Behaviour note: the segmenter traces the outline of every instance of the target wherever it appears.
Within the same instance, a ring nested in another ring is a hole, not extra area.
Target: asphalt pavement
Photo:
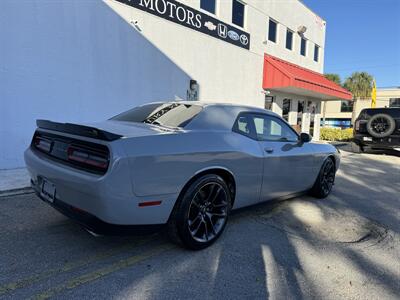
[[[326,199],[318,200],[305,196],[286,201],[268,203],[234,213],[221,239],[210,248],[196,252],[182,249],[170,243],[164,232],[142,236],[108,237],[94,237],[38,199],[31,193],[0,198],[0,299],[11,299],[72,299],[216,299],[303,299],[400,299],[400,158],[386,155],[356,154],[343,152],[342,163],[332,194]]]

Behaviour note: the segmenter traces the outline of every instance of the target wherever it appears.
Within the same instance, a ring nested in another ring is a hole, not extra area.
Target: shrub
[[[351,128],[346,129],[334,128],[324,127],[320,129],[320,136],[321,140],[332,141],[350,141],[353,137],[353,129]]]

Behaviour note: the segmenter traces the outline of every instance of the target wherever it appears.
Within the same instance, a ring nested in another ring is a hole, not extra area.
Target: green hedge
[[[351,128],[345,129],[324,127],[320,129],[320,138],[321,140],[332,141],[350,141],[353,137],[353,129]]]

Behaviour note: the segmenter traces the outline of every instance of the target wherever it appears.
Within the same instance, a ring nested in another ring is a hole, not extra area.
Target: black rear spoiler
[[[53,122],[48,120],[44,120],[38,119],[36,122],[38,128],[51,130],[81,136],[102,140],[107,141],[113,141],[119,139],[123,136],[92,127],[88,126],[81,125],[69,123],[61,123]]]

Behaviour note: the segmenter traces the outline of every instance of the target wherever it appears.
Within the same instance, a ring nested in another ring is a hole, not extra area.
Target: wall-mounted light
[[[132,24],[135,29],[140,32],[142,31],[139,25],[138,26],[138,21],[136,21],[132,20],[131,22],[130,20],[130,24]]]
[[[302,35],[307,31],[307,27],[303,25],[301,26],[299,26],[297,32],[301,35]]]

